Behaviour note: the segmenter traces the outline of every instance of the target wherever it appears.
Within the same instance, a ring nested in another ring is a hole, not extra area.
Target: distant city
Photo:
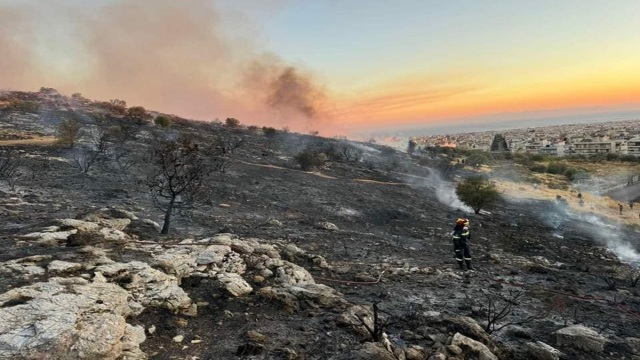
[[[422,147],[452,147],[469,150],[476,150],[491,151],[491,145],[497,135],[502,135],[508,147],[502,151],[535,153],[554,156],[577,155],[591,156],[602,154],[608,154],[627,155],[640,157],[640,120],[623,121],[583,124],[572,124],[504,130],[497,130],[452,134],[408,137]]]

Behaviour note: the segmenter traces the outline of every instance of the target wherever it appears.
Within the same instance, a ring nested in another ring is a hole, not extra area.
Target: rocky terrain
[[[270,135],[259,129],[174,119],[169,129],[151,124],[136,125],[136,136],[129,144],[129,167],[105,159],[84,174],[76,165],[80,153],[92,145],[88,135],[72,150],[38,139],[52,137],[65,117],[78,117],[89,135],[101,122],[127,121],[90,102],[48,94],[17,94],[39,104],[38,110],[0,109],[1,150],[21,154],[20,174],[12,187],[3,180],[0,195],[0,353],[2,359],[528,359],[640,359],[640,304],[637,262],[638,232],[598,217],[578,214],[547,201],[507,198],[478,215],[468,214],[455,200],[449,182],[465,175],[465,170],[450,171],[443,156],[407,155],[373,144],[362,144],[277,131]],[[227,143],[242,144],[228,155],[229,168],[208,178],[193,206],[175,212],[170,235],[159,234],[164,212],[155,207],[146,184],[150,140],[155,136],[173,137],[186,134],[204,144]],[[456,216],[470,217],[475,271],[457,271],[449,233]],[[345,151],[316,170],[303,172],[293,158],[305,148],[326,146]],[[436,169],[440,169],[450,180],[442,180]]]

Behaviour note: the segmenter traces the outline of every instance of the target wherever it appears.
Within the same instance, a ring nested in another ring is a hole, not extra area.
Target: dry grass
[[[631,224],[640,224],[640,219],[638,215],[640,211],[640,203],[631,212],[627,204],[623,204],[624,206],[623,215],[619,215],[618,202],[608,197],[600,196],[582,191],[582,195],[585,203],[581,208],[577,195],[577,190],[572,188],[567,190],[555,189],[551,189],[547,185],[541,184],[536,187],[530,184],[499,180],[496,184],[498,188],[505,196],[518,199],[532,199],[554,201],[558,194],[567,200],[571,210],[576,212],[593,213],[607,217],[613,220],[620,221]]]
[[[50,145],[56,142],[56,137],[34,137],[36,138],[24,139],[4,140],[0,140],[0,147],[5,146],[31,145]]]

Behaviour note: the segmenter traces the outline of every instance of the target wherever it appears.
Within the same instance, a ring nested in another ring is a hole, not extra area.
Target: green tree
[[[474,211],[477,214],[484,208],[496,202],[500,197],[498,190],[496,188],[494,183],[481,176],[472,176],[457,184],[456,192],[461,201],[470,206]]]
[[[68,148],[73,148],[82,136],[82,124],[76,119],[66,119],[58,126],[57,133],[57,142],[62,145]]]

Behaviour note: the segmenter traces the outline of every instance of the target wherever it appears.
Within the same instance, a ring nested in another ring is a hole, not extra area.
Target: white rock
[[[108,281],[117,283],[129,291],[134,300],[145,306],[152,306],[164,308],[174,311],[181,311],[188,310],[191,305],[191,299],[178,284],[178,280],[176,277],[152,268],[147,264],[142,262],[134,261],[127,263],[117,263],[98,266],[95,271],[101,273]]]
[[[93,232],[97,231],[100,227],[100,225],[96,223],[81,220],[73,219],[61,219],[57,221],[62,225],[60,226],[71,227],[82,232]]]
[[[456,345],[465,350],[470,351],[479,357],[479,360],[498,360],[498,357],[491,352],[487,346],[477,341],[467,337],[459,333],[457,333],[453,336],[452,345]]]
[[[218,274],[217,279],[230,294],[236,297],[246,295],[252,292],[253,289],[239,274],[231,273]]]
[[[82,264],[76,263],[57,260],[53,260],[47,267],[50,275],[55,275],[63,273],[72,272],[77,271],[82,269]]]
[[[562,347],[568,347],[598,353],[603,351],[607,339],[600,335],[593,329],[580,325],[575,325],[566,327],[556,331],[552,334],[555,340],[555,345]]]
[[[532,342],[527,343],[527,348],[529,349],[530,353],[534,360],[559,360],[562,355],[564,355],[560,351],[545,343],[540,341]]]
[[[107,228],[103,228],[99,230],[99,234],[102,235],[105,241],[119,243],[123,243],[127,242],[128,239],[129,241],[129,236],[125,233],[121,231],[116,229]]]
[[[127,352],[128,358],[141,359],[145,356],[138,348],[144,337],[132,336],[133,329],[126,322],[125,318],[133,313],[128,303],[129,294],[121,288],[113,284],[90,283],[82,278],[51,278],[48,282],[35,284],[11,290],[0,295],[0,341],[0,358],[45,358],[64,349],[68,358],[89,358],[112,359],[123,357]]]
[[[184,339],[184,336],[182,335],[178,335],[174,337],[173,336],[173,341],[177,343],[181,343]]]
[[[317,228],[326,230],[335,231],[339,230],[339,228],[334,224],[330,222],[320,222],[316,224],[316,226]]]

